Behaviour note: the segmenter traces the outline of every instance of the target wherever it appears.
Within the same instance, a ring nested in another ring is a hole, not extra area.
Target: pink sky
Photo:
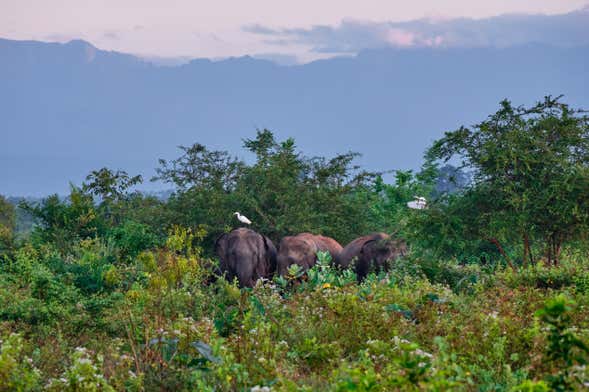
[[[47,41],[67,41],[76,37],[87,40],[100,48],[145,55],[168,57],[184,56],[191,57],[219,57],[261,53],[280,53],[298,56],[303,61],[322,55],[310,52],[308,46],[295,43],[281,47],[264,42],[264,37],[242,31],[242,27],[254,24],[276,28],[307,28],[314,25],[336,25],[346,19],[369,21],[402,21],[426,17],[438,19],[461,17],[481,18],[508,13],[549,14],[565,13],[583,7],[589,0],[411,0],[355,0],[298,0],[294,1],[272,0],[217,0],[213,1],[181,0],[0,0],[0,37],[12,39],[31,39]],[[414,39],[401,31],[390,35],[391,40],[410,45]]]

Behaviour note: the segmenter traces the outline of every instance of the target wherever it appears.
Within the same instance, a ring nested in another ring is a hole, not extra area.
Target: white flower
[[[269,392],[271,391],[270,387],[264,386],[260,386],[256,385],[250,389],[250,392]]]
[[[418,348],[418,349],[415,350],[415,352],[417,355],[424,356],[430,358],[434,357],[433,356],[432,354],[424,351]]]

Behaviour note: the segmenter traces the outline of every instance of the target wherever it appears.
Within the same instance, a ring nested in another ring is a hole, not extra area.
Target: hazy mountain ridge
[[[177,153],[176,146],[199,142],[240,154],[241,139],[252,136],[256,128],[271,128],[281,137],[293,136],[305,151],[314,154],[329,154],[351,150],[364,153],[363,163],[374,169],[409,168],[418,166],[424,148],[446,130],[478,121],[495,110],[500,99],[507,97],[518,103],[530,103],[548,94],[566,94],[565,100],[575,106],[589,108],[589,46],[568,48],[531,44],[512,48],[388,49],[364,51],[355,57],[337,58],[288,67],[247,56],[217,61],[198,59],[176,67],[156,66],[132,55],[103,51],[83,41],[73,41],[66,44],[0,40],[0,128],[4,142],[0,144],[0,193],[34,195],[67,191],[67,179],[78,184],[91,169],[107,166],[149,176],[159,157],[174,157]]]

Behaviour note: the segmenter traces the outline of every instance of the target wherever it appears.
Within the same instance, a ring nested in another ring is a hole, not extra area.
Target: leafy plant
[[[589,346],[575,334],[571,325],[572,321],[571,313],[574,311],[576,304],[564,295],[561,294],[556,297],[547,301],[543,308],[537,311],[536,314],[542,321],[548,325],[548,345],[546,349],[547,359],[553,362],[558,368],[558,373],[546,377],[552,390],[561,391],[573,390],[575,385],[579,385],[589,380],[585,379],[579,379],[574,375],[573,368],[577,364],[586,366],[589,353]]]

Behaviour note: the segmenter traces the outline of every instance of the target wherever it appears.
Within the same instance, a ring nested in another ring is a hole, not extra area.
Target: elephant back
[[[319,250],[329,252],[334,260],[337,258],[343,249],[342,245],[340,244],[334,239],[330,237],[320,235],[316,235],[315,238]]]
[[[296,264],[306,270],[314,264],[314,256],[318,250],[315,242],[308,233],[303,233],[296,236],[286,236],[281,240],[278,251],[277,264],[278,264],[277,268],[279,275],[286,275],[289,265]]]

